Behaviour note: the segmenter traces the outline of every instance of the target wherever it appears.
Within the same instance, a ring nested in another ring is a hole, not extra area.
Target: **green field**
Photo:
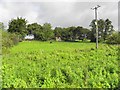
[[[28,41],[24,41],[15,46],[10,49],[10,53],[5,55],[3,55],[2,64],[2,69],[3,73],[2,76],[3,84],[3,88],[15,87],[16,88],[68,88],[114,88],[118,86],[118,72],[119,74],[118,65],[118,46],[115,45],[99,44],[99,48],[97,51],[95,48],[95,43],[90,43],[70,42],[54,42],[50,44],[49,42]]]

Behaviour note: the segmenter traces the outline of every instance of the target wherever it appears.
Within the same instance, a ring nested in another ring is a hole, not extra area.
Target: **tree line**
[[[21,17],[22,18],[12,19],[9,23],[9,25],[8,32],[13,33],[15,33],[20,36],[19,37],[23,38],[25,35],[29,34],[33,34],[35,36],[35,40],[47,41],[48,40],[55,39],[55,37],[59,37],[64,41],[68,41],[83,40],[88,39],[92,42],[95,42],[96,40],[96,31],[95,20],[92,20],[91,24],[90,22],[90,27],[92,28],[88,29],[80,26],[73,26],[64,28],[60,27],[55,27],[55,29],[52,29],[52,27],[50,23],[46,23],[42,25],[41,25],[37,23],[27,24],[27,20]],[[105,20],[101,19],[96,22],[98,22],[99,40],[99,41],[103,41],[107,40],[108,37],[115,31],[112,24],[112,23],[113,22],[108,19]]]
[[[59,37],[64,41],[73,41],[80,40],[84,41],[89,40],[92,42],[95,42],[96,40],[96,29],[95,20],[92,20],[89,26],[90,26],[90,29],[82,27],[83,26],[78,26],[62,27],[56,27],[53,29],[51,24],[49,23],[45,23],[42,25],[41,25],[37,23],[28,24],[28,22],[25,18],[19,17],[16,18],[18,19],[13,19],[9,21],[8,29],[6,31],[4,30],[3,38],[4,37],[10,37],[15,44],[16,44],[16,42],[24,40],[24,38],[26,35],[33,34],[35,38],[34,38],[35,40],[44,41],[55,40],[57,36],[58,37]],[[118,32],[115,31],[111,21],[108,19],[105,20],[101,19],[97,21],[98,25],[99,42],[105,42],[113,44],[120,43]],[[4,26],[5,25],[1,24],[1,28],[4,28]],[[9,33],[9,35],[7,36],[8,35],[4,33]],[[5,40],[4,41],[5,43]]]

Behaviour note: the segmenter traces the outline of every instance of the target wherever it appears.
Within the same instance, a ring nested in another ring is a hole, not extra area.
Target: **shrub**
[[[120,44],[120,31],[119,33],[117,32],[113,33],[112,35],[108,36],[107,41],[106,39],[106,43],[111,44]]]
[[[12,47],[14,45],[18,44],[19,40],[18,36],[15,34],[8,33],[7,31],[0,30],[0,31],[2,35],[2,50],[4,54],[6,52],[8,48]]]

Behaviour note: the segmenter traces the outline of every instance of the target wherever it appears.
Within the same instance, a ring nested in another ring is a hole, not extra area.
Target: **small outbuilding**
[[[32,34],[28,34],[30,35],[26,35],[24,39],[27,40],[33,40],[34,39],[34,35]]]
[[[56,41],[61,41],[61,37],[56,37]]]

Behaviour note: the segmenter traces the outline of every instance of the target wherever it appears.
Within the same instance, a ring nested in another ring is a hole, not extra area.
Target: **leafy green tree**
[[[55,27],[54,32],[54,36],[57,37],[61,37],[62,35],[61,34],[62,32],[62,28],[60,27]]]
[[[82,27],[80,31],[80,35],[79,36],[80,40],[84,40],[89,39],[89,35],[90,31],[89,29],[85,28]]]
[[[91,42],[95,42],[96,40],[95,33],[96,35],[96,25],[95,24],[96,20],[95,19],[91,21],[93,22],[90,23],[91,30],[89,34]]]
[[[82,34],[81,30],[84,28],[79,26],[77,28],[76,26],[75,33],[76,33],[76,37],[77,39],[81,39]]]
[[[36,40],[46,41],[51,39],[55,36],[54,35],[51,24],[49,23],[42,24],[44,25],[42,27],[40,24],[36,23],[31,23],[33,24],[28,24],[27,27],[28,34],[34,34]]]
[[[98,32],[99,40],[98,38],[99,42],[101,41],[105,41],[108,36],[111,35],[114,30],[113,28],[112,21],[111,21],[108,19],[105,20],[105,21],[102,19],[101,19],[97,21],[98,27]],[[92,20],[91,24],[90,22],[91,31],[89,35],[90,35],[90,38],[91,42],[95,42],[96,40],[96,28],[95,21],[97,20]]]
[[[76,37],[76,32],[75,31],[76,27],[70,26],[72,27],[63,28],[62,33],[62,40],[69,41],[75,41]]]
[[[69,35],[70,31],[69,33],[69,28],[63,28],[61,34],[62,37],[61,38],[62,40],[67,41],[69,40]]]
[[[111,35],[114,30],[113,29],[112,21],[111,21],[108,19],[106,19],[105,22],[105,27],[104,36],[104,40],[106,40],[106,38],[110,35]]]
[[[70,27],[64,28],[56,27],[54,31],[55,35],[55,36],[60,37],[63,39],[61,40],[68,41],[74,41],[78,39],[80,40],[81,39],[82,40],[86,38],[87,38],[88,35],[90,31],[89,29],[78,26],[79,27],[72,26]]]
[[[115,32],[113,33],[107,37],[106,42],[109,44],[120,44],[120,32]]]
[[[36,40],[42,40],[43,38],[43,33],[42,26],[36,23],[31,23],[33,24],[28,24],[27,26],[27,30],[28,34],[33,34]]]
[[[103,19],[99,19],[101,20],[98,20],[98,36],[99,40],[98,38],[99,42],[103,42],[104,40],[104,33],[105,25],[105,21]]]
[[[50,23],[44,23],[44,25],[42,27],[44,35],[44,41],[50,40],[50,39],[54,38],[54,32],[53,34],[54,30],[53,32],[52,27]]]
[[[72,26],[73,27],[69,27],[69,33],[68,31],[69,37],[70,42],[71,41],[75,41],[76,40],[78,31],[77,31],[76,27]]]
[[[23,36],[24,37],[27,32],[26,27],[26,25],[27,21],[21,17],[19,18],[18,16],[17,19],[12,19],[9,23],[9,25],[8,32],[13,33],[15,33]]]

